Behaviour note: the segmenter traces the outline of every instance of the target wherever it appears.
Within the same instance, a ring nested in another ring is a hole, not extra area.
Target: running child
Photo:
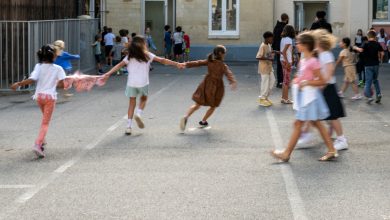
[[[354,63],[355,56],[353,52],[352,54],[351,42],[350,38],[345,37],[347,38],[343,38],[339,45],[343,50],[340,52],[339,57],[336,63],[336,67],[337,66],[341,63],[342,63],[344,70],[344,82],[341,89],[338,94],[342,98],[344,97],[344,93],[349,86],[350,85],[351,85],[354,93],[354,96],[350,99],[354,100],[358,100],[362,99],[362,97],[359,93],[359,91],[358,87],[356,83],[356,70],[355,61]]]
[[[36,140],[34,145],[33,150],[38,157],[41,158],[45,157],[44,146],[47,144],[45,140],[52,114],[55,108],[57,97],[57,93],[56,88],[64,88],[64,80],[66,76],[65,72],[61,66],[54,64],[54,60],[56,59],[57,55],[55,49],[53,45],[44,45],[37,53],[39,63],[35,67],[29,78],[20,82],[15,83],[10,87],[14,90],[22,86],[28,85],[36,83],[36,89],[33,98],[37,103],[41,111],[43,116],[39,134]]]
[[[209,108],[203,118],[199,123],[200,126],[205,127],[209,125],[207,121],[210,116],[214,113],[215,109],[219,106],[222,101],[224,94],[224,87],[223,76],[225,75],[229,81],[231,86],[232,90],[236,89],[237,82],[233,74],[227,65],[223,62],[227,51],[225,47],[221,45],[219,45],[214,48],[213,52],[209,54],[207,60],[202,60],[189,62],[185,63],[185,68],[190,68],[204,66],[208,66],[208,72],[203,81],[199,85],[192,97],[192,98],[195,103],[194,105],[190,107],[186,115],[181,119],[180,124],[180,129],[184,132],[186,128],[187,122],[190,116],[202,106],[208,106]]]
[[[148,45],[147,45],[144,37],[140,36],[135,36],[129,46],[128,51],[128,55],[118,64],[103,76],[107,79],[114,73],[118,71],[121,67],[127,66],[128,76],[127,85],[126,89],[125,94],[129,99],[128,116],[127,127],[124,134],[131,135],[132,131],[132,123],[134,118],[139,128],[143,129],[145,127],[144,123],[142,119],[142,114],[146,105],[147,100],[149,91],[149,80],[150,64],[154,61],[167,65],[175,66],[178,68],[184,68],[184,64],[180,64],[169,60],[164,58],[161,58],[148,51]],[[136,111],[135,110],[137,99],[140,95],[140,102]]]
[[[293,90],[294,92],[294,109],[296,112],[296,119],[294,123],[294,129],[286,150],[280,151],[275,150],[271,152],[272,156],[284,162],[288,162],[293,151],[302,132],[302,128],[305,123],[309,121],[317,128],[328,148],[328,152],[318,160],[323,161],[328,161],[338,157],[337,151],[334,147],[327,131],[321,120],[325,119],[329,115],[329,111],[323,96],[321,93],[320,86],[323,86],[326,82],[321,74],[321,65],[318,59],[314,57],[315,41],[313,36],[307,33],[302,33],[297,40],[297,49],[304,54],[304,59],[301,60],[298,75],[294,80]]]
[[[272,103],[269,99],[269,96],[273,87],[275,83],[275,78],[272,64],[273,64],[274,57],[272,51],[273,33],[271,32],[265,32],[263,35],[264,41],[261,45],[258,52],[256,57],[259,61],[258,73],[261,77],[261,93],[259,98],[259,102],[261,106],[268,107],[272,105]]]

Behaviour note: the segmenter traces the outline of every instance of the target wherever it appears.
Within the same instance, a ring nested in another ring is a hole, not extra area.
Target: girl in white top
[[[282,94],[281,103],[284,104],[292,104],[292,102],[289,98],[289,90],[293,60],[293,40],[295,37],[295,32],[294,28],[290,25],[286,25],[282,33],[282,38],[280,46],[281,49],[280,54],[281,52],[280,60],[282,65],[283,71],[283,81]]]
[[[63,88],[66,75],[63,68],[53,63],[57,55],[53,46],[51,45],[44,45],[38,52],[38,57],[39,63],[35,67],[29,78],[20,82],[15,83],[11,87],[14,91],[21,86],[32,84],[36,82],[36,89],[33,98],[37,103],[41,110],[43,115],[42,123],[40,129],[39,135],[35,142],[33,149],[37,156],[41,158],[45,157],[44,150],[44,145],[46,145],[45,139],[48,129],[52,114],[54,110],[57,97],[57,93],[56,88],[58,87]]]
[[[129,99],[128,116],[128,120],[127,127],[125,133],[130,136],[132,132],[132,122],[133,116],[139,128],[144,129],[144,124],[141,117],[143,111],[146,105],[148,94],[150,64],[154,61],[167,65],[171,65],[181,69],[185,68],[185,64],[181,64],[156,56],[152,53],[148,52],[148,48],[146,44],[145,38],[141,36],[135,36],[129,46],[128,51],[128,55],[118,64],[103,76],[107,79],[114,73],[124,66],[127,66],[128,76],[127,84],[125,94]],[[138,108],[134,114],[135,109],[136,105],[136,100],[139,95],[140,97],[140,102]]]

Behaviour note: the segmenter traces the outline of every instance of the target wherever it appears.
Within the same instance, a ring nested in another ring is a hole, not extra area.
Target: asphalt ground
[[[181,71],[168,67],[157,65],[151,73],[150,96],[143,116],[146,127],[143,131],[135,127],[133,136],[124,136],[128,101],[124,94],[126,76],[113,76],[106,86],[84,93],[78,93],[67,100],[61,97],[58,101],[47,137],[46,158],[37,160],[31,150],[40,125],[41,113],[29,94],[5,96],[0,97],[0,219],[330,219],[390,219],[390,129],[390,104],[387,96],[390,92],[390,66],[382,66],[380,76],[383,95],[382,104],[367,105],[365,101],[344,100],[348,116],[341,120],[351,149],[342,153],[335,162],[321,163],[316,160],[327,151],[319,136],[311,149],[295,151],[289,164],[277,164],[268,152],[275,148],[281,149],[285,146],[291,133],[294,114],[291,107],[279,104],[280,90],[276,88],[271,97],[275,105],[268,109],[258,106],[259,87],[256,63],[231,63],[230,66],[239,81],[238,90],[234,92],[227,87],[222,105],[209,120],[211,129],[197,129],[197,123],[207,109],[202,109],[190,118],[186,134],[180,134],[179,121],[192,103],[191,96],[206,72],[206,68],[190,69]],[[342,81],[342,69],[337,69],[338,82]],[[351,96],[351,88],[346,95]]]

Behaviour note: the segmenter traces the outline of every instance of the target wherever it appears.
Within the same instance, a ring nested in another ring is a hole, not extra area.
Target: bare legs
[[[132,119],[133,118],[136,105],[136,97],[131,97],[129,101],[128,115],[128,119]],[[144,109],[146,105],[147,100],[147,96],[141,96],[139,106],[138,108],[141,110],[145,110]]]
[[[340,90],[343,94],[346,91],[349,86],[350,84],[355,95],[358,95],[359,94],[359,90],[358,87],[355,82],[351,82],[345,81],[342,86],[341,90]]]

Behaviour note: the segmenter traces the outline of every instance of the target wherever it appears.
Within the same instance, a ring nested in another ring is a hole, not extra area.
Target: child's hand
[[[20,87],[19,82],[15,83],[11,86],[11,88],[14,92],[15,91]]]
[[[237,83],[235,82],[230,85],[232,91],[233,89],[233,91],[237,90]]]

